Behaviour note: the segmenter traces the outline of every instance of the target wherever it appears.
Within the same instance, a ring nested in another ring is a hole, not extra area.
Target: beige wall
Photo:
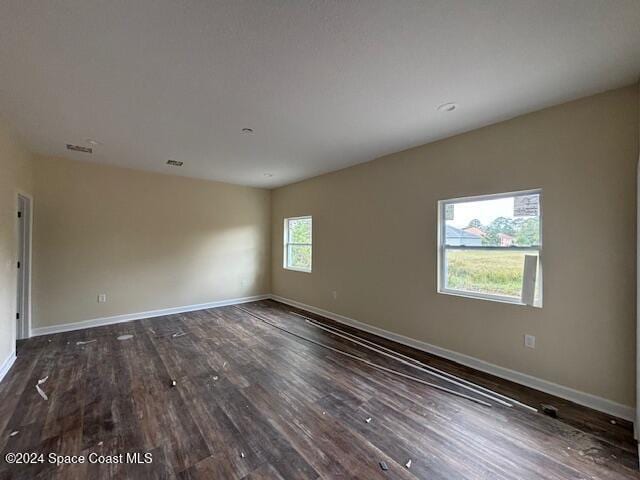
[[[44,157],[32,158],[4,123],[0,127],[0,363],[9,356],[15,345],[16,191],[34,193],[33,324],[35,328],[122,314],[250,296],[269,292],[329,310],[370,324],[627,405],[634,401],[635,303],[635,171],[638,158],[639,96],[637,85],[572,102],[279,189],[270,191]],[[539,309],[436,294],[436,202],[440,199],[539,187],[544,190],[544,307]],[[314,272],[309,274],[282,270],[282,218],[306,214],[314,216]],[[522,347],[524,333],[537,335],[536,350]],[[97,303],[98,293],[107,293],[108,303]]]
[[[35,188],[33,282],[33,327],[51,326],[109,316],[204,303],[270,293],[270,191],[227,184],[138,171],[56,158],[38,157],[35,163],[34,174]],[[107,294],[107,303],[97,303],[99,293]]]
[[[272,289],[275,294],[350,317],[381,328],[628,405],[634,404],[635,326],[635,175],[638,156],[638,87],[632,86],[548,109],[275,190],[272,199]],[[544,282],[544,305],[542,309],[436,294],[436,203],[441,199],[535,188],[543,188]],[[282,269],[282,227],[283,217],[313,214],[314,255],[311,275]],[[536,350],[523,348],[523,334],[537,335]],[[331,291],[339,292],[334,301]],[[454,115],[464,115],[464,108]]]
[[[32,190],[31,168],[32,156],[22,145],[7,123],[0,119],[0,366],[15,350],[16,324],[16,302],[17,274],[16,270],[17,254],[17,196],[18,192],[30,194]]]

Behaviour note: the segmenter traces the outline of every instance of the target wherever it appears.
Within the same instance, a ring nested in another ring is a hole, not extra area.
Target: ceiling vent
[[[180,167],[181,166],[182,166],[184,162],[180,161],[173,160],[169,160],[165,163],[167,163],[167,165]]]
[[[93,151],[91,147],[88,147],[70,144],[66,144],[66,148],[69,150],[76,151],[84,153],[89,153],[90,155]]]

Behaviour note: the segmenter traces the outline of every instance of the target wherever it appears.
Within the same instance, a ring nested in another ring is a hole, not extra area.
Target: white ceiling
[[[629,84],[640,76],[640,1],[636,0],[211,0],[1,0],[0,5],[0,110],[36,152],[136,168],[264,187],[279,186],[575,98]],[[85,144],[88,137],[102,142],[92,156],[65,151],[65,143]],[[454,113],[439,113],[436,106],[453,100],[461,105]],[[165,165],[167,158],[185,162],[179,170]],[[242,135],[243,126],[255,129],[254,135]]]

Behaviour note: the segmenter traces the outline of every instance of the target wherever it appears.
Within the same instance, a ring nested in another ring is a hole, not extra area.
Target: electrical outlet
[[[338,296],[338,292],[334,290],[333,292],[332,290],[332,295],[334,300],[336,300]]]
[[[535,336],[526,334],[524,337],[524,343],[525,347],[532,348],[532,349],[535,348],[536,337]]]
[[[107,295],[105,294],[99,294],[98,297],[98,303],[106,303],[107,299]]]

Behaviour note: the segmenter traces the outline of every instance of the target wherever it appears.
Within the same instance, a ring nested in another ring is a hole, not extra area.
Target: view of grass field
[[[520,297],[521,293],[524,258],[525,254],[530,254],[534,252],[512,251],[502,251],[455,250],[447,252],[447,288],[498,295]]]

